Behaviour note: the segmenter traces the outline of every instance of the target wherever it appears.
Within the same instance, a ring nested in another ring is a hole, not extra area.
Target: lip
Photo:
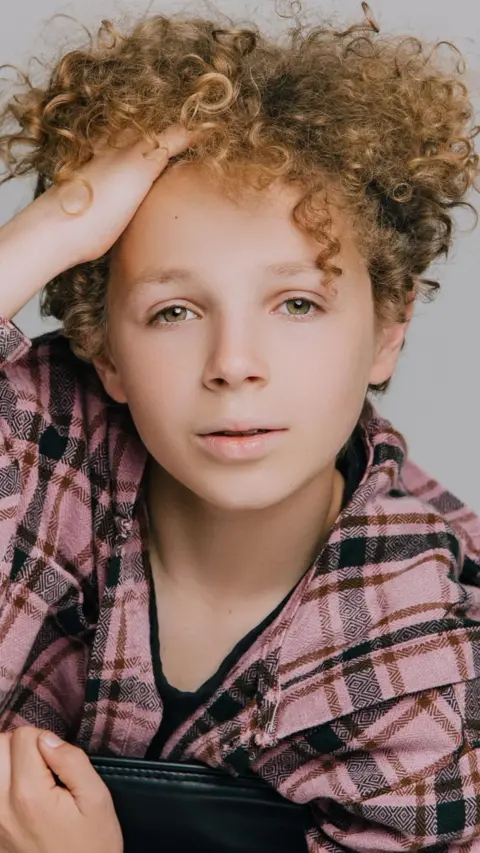
[[[260,458],[272,450],[281,441],[286,429],[275,429],[266,433],[249,436],[226,436],[207,434],[197,435],[196,439],[203,451],[215,458],[231,460],[244,460]]]
[[[225,431],[236,432],[247,432],[253,430],[259,430],[263,429],[273,431],[285,429],[276,425],[257,422],[252,422],[248,424],[245,422],[223,421],[225,422],[218,422],[206,428],[199,434],[203,436],[208,434]]]

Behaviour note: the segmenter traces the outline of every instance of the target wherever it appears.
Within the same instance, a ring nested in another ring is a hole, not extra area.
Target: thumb
[[[99,788],[103,788],[103,783],[93,767],[88,757],[84,751],[62,740],[56,735],[51,732],[42,732],[38,739],[38,747],[45,761],[51,770],[69,791],[73,797],[80,811],[85,814],[92,809],[93,805],[98,801]]]

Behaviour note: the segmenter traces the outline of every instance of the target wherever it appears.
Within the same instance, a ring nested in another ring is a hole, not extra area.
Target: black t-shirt
[[[182,691],[169,684],[163,673],[158,644],[158,620],[155,596],[152,583],[150,597],[150,638],[155,682],[163,703],[163,715],[161,724],[148,749],[145,758],[156,760],[165,742],[178,727],[212,696],[225,679],[228,673],[256,639],[279,614],[295,590],[296,585],[273,611],[258,625],[245,635],[225,658],[216,672],[194,692]],[[362,478],[366,465],[366,451],[358,426],[352,436],[346,451],[337,462],[337,467],[344,477],[345,485],[342,508],[348,504]]]

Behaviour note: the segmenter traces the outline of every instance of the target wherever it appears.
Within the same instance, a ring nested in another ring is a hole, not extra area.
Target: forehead
[[[129,237],[157,221],[162,220],[162,225],[180,219],[185,228],[193,224],[200,226],[199,217],[204,221],[208,212],[208,219],[217,217],[224,220],[226,225],[232,220],[241,221],[250,221],[252,217],[256,222],[268,220],[288,220],[295,203],[301,196],[301,190],[276,182],[262,191],[251,189],[240,183],[232,185],[228,193],[198,164],[178,163],[168,169],[155,183],[137,212],[124,236]]]
[[[114,249],[115,262],[129,280],[140,268],[152,266],[161,259],[170,265],[202,268],[207,272],[236,264],[238,268],[249,272],[250,265],[267,267],[286,259],[300,262],[314,261],[321,247],[315,239],[296,225],[292,218],[293,208],[304,192],[301,188],[276,182],[260,192],[239,186],[234,192],[225,193],[199,165],[178,163],[171,167],[157,180]],[[345,262],[349,262],[348,254],[353,254],[352,261],[358,263],[358,257],[345,220],[337,209],[331,208],[332,232],[340,241]]]

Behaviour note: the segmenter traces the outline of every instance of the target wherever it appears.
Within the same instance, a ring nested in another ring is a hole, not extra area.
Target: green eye
[[[180,305],[173,305],[165,308],[158,312],[152,319],[152,324],[159,324],[164,325],[168,324],[172,325],[186,318],[181,312],[188,312],[189,309]]]
[[[306,310],[299,310],[299,315],[308,314],[309,310],[313,303],[306,299],[299,298],[295,299],[291,299],[286,301],[285,305],[293,305],[297,308],[306,307]]]
[[[192,310],[179,304],[175,304],[166,307],[155,314],[149,325],[178,325],[188,319],[187,314],[196,314]],[[282,307],[287,305],[287,314],[292,317],[315,316],[319,313],[323,313],[323,309],[313,301],[306,298],[297,297],[286,300],[282,303]]]
[[[164,310],[163,315],[167,320],[169,312],[174,320],[184,319],[183,315],[174,312],[185,312],[188,310],[184,307],[180,306],[172,306]]]

